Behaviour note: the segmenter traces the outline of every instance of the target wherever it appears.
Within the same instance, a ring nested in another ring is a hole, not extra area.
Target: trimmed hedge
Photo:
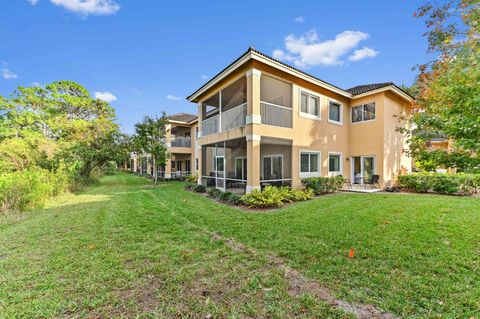
[[[425,193],[430,191],[443,194],[448,194],[471,195],[477,192],[480,187],[480,174],[450,174],[428,173],[415,173],[411,174],[398,176],[398,186],[405,190],[422,193]]]
[[[267,186],[262,190],[254,189],[251,193],[243,195],[241,198],[242,203],[246,205],[251,208],[262,208],[281,207],[288,203],[307,200],[312,198],[314,194],[311,190],[308,189],[304,191],[302,190],[292,189],[288,187],[281,187]]]
[[[336,176],[334,177],[320,177],[306,178],[301,181],[305,188],[312,190],[316,195],[340,191],[343,187],[345,179],[341,176]]]

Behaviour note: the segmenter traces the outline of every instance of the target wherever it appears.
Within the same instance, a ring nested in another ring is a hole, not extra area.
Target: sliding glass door
[[[281,155],[269,155],[263,157],[263,180],[266,181],[279,180],[283,178],[283,156]]]
[[[358,157],[352,157],[352,177],[353,183],[358,184],[363,184],[364,180],[369,180],[375,173],[375,156],[360,156]]]

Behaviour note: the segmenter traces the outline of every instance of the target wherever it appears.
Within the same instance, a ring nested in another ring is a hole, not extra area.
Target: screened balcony
[[[191,129],[190,127],[180,126],[172,126],[171,131],[171,135],[170,142],[172,147],[185,147],[190,148],[191,146]]]
[[[261,110],[261,123],[264,124],[288,128],[292,128],[292,85],[278,79],[264,75],[262,75],[261,80],[260,96],[261,98],[260,106]]]
[[[208,187],[221,189],[239,194],[244,194],[246,189],[247,177],[246,138],[242,138],[233,140],[221,142],[208,145],[202,146],[202,165],[201,170],[202,184]]]
[[[220,91],[211,97],[203,103],[202,108],[202,134],[204,136],[217,133],[222,131],[226,131],[234,128],[244,126],[247,113],[247,103],[246,99],[247,95],[246,88],[246,77],[242,77],[231,85]]]

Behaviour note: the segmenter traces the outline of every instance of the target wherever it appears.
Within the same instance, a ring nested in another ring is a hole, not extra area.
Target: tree
[[[409,151],[418,158],[429,158],[426,160],[466,169],[479,165],[480,143],[480,0],[451,0],[439,4],[429,2],[418,9],[414,16],[424,19],[427,29],[425,35],[428,40],[428,52],[436,56],[430,63],[417,66],[420,73],[417,83],[418,91],[416,102],[421,111],[416,113],[413,118],[416,130],[411,137],[412,143]],[[441,136],[452,141],[452,151],[438,151],[434,154],[428,155],[424,145],[433,136]]]
[[[0,97],[0,140],[3,145],[23,145],[23,151],[44,152],[50,160],[50,168],[54,169],[61,162],[67,162],[71,165],[78,167],[78,172],[84,180],[88,180],[93,169],[101,166],[115,155],[113,148],[115,142],[119,134],[119,127],[116,121],[114,109],[106,102],[92,98],[86,89],[77,83],[70,81],[57,81],[42,87],[20,87],[8,98]],[[31,160],[37,158],[46,158],[41,156],[20,154],[14,150],[2,148],[3,159],[7,156],[16,156],[23,159],[22,165],[18,166],[19,169],[23,168],[24,164],[39,165]],[[49,152],[45,151],[44,145],[49,146]]]
[[[152,117],[146,116],[143,121],[135,124],[135,128],[134,143],[139,154],[148,154],[152,162],[154,174],[154,180],[156,184],[158,180],[158,165],[165,165],[169,157],[165,141],[165,134],[167,122],[167,118],[165,112],[163,112],[161,117]]]

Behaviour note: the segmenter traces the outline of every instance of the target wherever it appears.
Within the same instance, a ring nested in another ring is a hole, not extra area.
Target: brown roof
[[[214,76],[202,86],[189,96],[187,98],[188,100],[198,92],[200,91],[216,78],[233,65],[251,52],[254,52],[260,55],[284,66],[301,73],[318,81],[322,82],[348,94],[357,95],[388,86],[393,86],[413,98],[408,92],[406,92],[397,86],[392,82],[377,83],[373,84],[362,85],[356,86],[346,90],[339,87],[310,74],[296,68],[290,65],[276,59],[264,53],[257,50],[250,46],[247,51],[228,65]]]
[[[186,113],[177,113],[179,114],[175,114],[168,116],[168,119],[173,121],[189,123],[197,119],[197,116],[195,115],[190,114]]]

